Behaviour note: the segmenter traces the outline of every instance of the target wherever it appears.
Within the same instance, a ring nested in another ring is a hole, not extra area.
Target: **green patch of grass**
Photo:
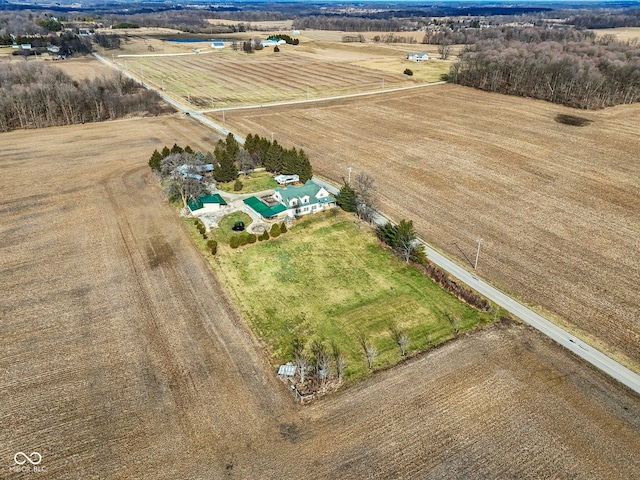
[[[234,181],[226,183],[218,183],[217,188],[223,191],[227,192],[243,194],[257,192],[274,188],[278,186],[277,182],[273,178],[271,172],[255,172],[247,176],[240,174],[239,179],[244,187],[239,191],[234,191]]]
[[[245,213],[241,212],[234,212],[224,217],[218,224],[219,228],[211,229],[210,237],[218,242],[219,246],[225,245],[229,246],[229,241],[232,235],[238,235],[243,232],[236,232],[231,229],[236,222],[240,221],[244,222],[245,226],[248,227],[252,221],[251,217]]]
[[[268,345],[274,364],[290,360],[292,353],[291,343],[295,336],[305,337],[308,346],[313,339],[321,340],[328,346],[335,341],[347,359],[346,379],[356,379],[370,374],[358,339],[363,335],[376,346],[379,355],[374,362],[374,368],[383,368],[396,364],[402,358],[389,329],[392,325],[410,337],[409,353],[420,351],[456,336],[450,319],[461,317],[460,332],[491,322],[493,316],[478,311],[461,302],[411,266],[398,259],[379,243],[370,229],[355,222],[352,216],[342,213],[335,215],[328,213],[314,215],[299,221],[283,236],[234,251],[227,250],[218,257],[219,266],[241,304],[246,317],[254,330]]]

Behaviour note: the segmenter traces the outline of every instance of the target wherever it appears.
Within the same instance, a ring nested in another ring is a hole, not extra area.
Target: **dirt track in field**
[[[0,169],[3,181],[0,197],[0,327],[4,337],[0,358],[0,478],[36,478],[10,472],[15,452],[38,452],[43,456],[39,478],[409,478],[635,478],[640,470],[640,399],[521,324],[499,325],[471,334],[307,408],[298,407],[274,376],[256,339],[251,335],[217,278],[195,248],[149,174],[145,163],[152,149],[176,143],[202,149],[214,146],[215,138],[192,120],[166,117],[0,134]]]
[[[640,250],[640,182],[638,128],[640,124],[640,105],[622,106],[596,112],[578,111],[544,102],[492,94],[458,86],[444,85],[422,89],[339,102],[238,112],[227,115],[226,121],[240,133],[256,133],[269,138],[271,131],[282,145],[303,148],[310,158],[316,173],[340,183],[350,165],[354,174],[365,171],[375,179],[380,195],[381,210],[395,220],[412,219],[421,237],[468,267],[475,257],[477,237],[484,238],[477,273],[531,305],[552,313],[562,324],[640,372],[640,270],[637,263]],[[590,126],[580,128],[555,123],[557,113],[580,115],[594,121]]]

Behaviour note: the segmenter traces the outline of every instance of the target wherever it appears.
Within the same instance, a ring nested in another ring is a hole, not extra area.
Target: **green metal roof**
[[[204,204],[212,204],[227,205],[226,201],[218,193],[213,195],[208,195],[200,196],[197,200],[189,201],[187,204],[191,211],[197,210],[203,208]]]
[[[274,190],[278,192],[282,198],[284,203],[288,205],[291,199],[297,199],[299,200],[306,196],[309,196],[309,202],[304,204],[297,205],[298,207],[307,205],[328,203],[337,201],[331,196],[318,199],[316,196],[320,189],[322,188],[311,180],[309,180],[302,186],[288,186],[284,188],[277,188]]]
[[[268,218],[272,217],[286,210],[285,206],[281,204],[278,204],[272,207],[270,207],[260,200],[254,196],[247,198],[243,200],[244,203],[255,211],[263,217]]]

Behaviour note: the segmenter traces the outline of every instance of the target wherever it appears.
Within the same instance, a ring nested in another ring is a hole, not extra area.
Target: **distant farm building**
[[[271,37],[266,40],[262,40],[261,43],[263,47],[272,47],[285,44],[286,42],[283,40],[277,37]]]
[[[208,195],[202,196],[195,200],[190,201],[186,204],[193,215],[198,215],[208,213],[214,213],[220,211],[222,208],[227,206],[226,202],[218,193],[213,195]]]
[[[213,41],[211,45],[211,48],[218,49],[223,49],[224,47],[224,42],[222,41]]]
[[[408,53],[407,58],[409,61],[418,62],[423,62],[429,60],[429,54],[425,52],[412,52]]]

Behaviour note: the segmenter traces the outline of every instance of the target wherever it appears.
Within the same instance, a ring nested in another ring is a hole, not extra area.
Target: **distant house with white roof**
[[[409,61],[418,62],[423,62],[429,60],[429,54],[425,52],[411,52],[407,54],[407,58]]]
[[[211,48],[218,49],[223,49],[224,47],[224,42],[222,41],[213,41],[211,45]]]

